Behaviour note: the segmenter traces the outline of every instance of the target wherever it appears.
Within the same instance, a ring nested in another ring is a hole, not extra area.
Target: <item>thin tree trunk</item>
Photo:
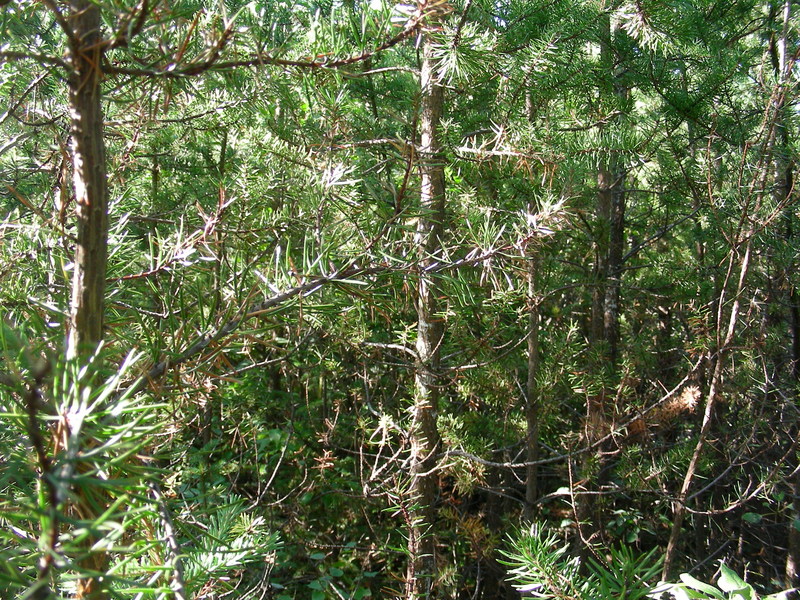
[[[73,31],[66,32],[70,39],[70,56],[72,71],[68,81],[72,124],[72,145],[74,169],[73,181],[77,207],[77,241],[75,253],[70,319],[66,351],[67,357],[85,363],[96,350],[103,337],[105,282],[107,261],[108,209],[108,190],[101,96],[101,64],[104,44],[100,34],[101,25],[100,10],[96,4],[88,0],[73,0],[69,5],[67,22]],[[92,571],[98,575],[80,577],[76,584],[76,598],[88,600],[106,600],[110,595],[103,575],[108,571],[109,559],[107,552],[91,550],[96,538],[89,536],[83,546],[85,554],[78,561],[80,571]],[[76,502],[81,503],[78,490]],[[91,519],[93,515],[83,515]]]
[[[800,586],[800,532],[795,525],[800,517],[800,473],[795,473],[791,481],[791,490],[793,498],[791,507],[789,525],[787,554],[785,568],[785,586],[788,588],[795,588]]]
[[[609,367],[616,369],[619,345],[620,290],[624,244],[625,198],[623,186],[624,169],[618,156],[610,152],[601,162],[597,174],[597,191],[595,244],[595,261],[593,279],[591,322],[589,336],[590,345],[595,349],[597,361],[594,366],[600,372]],[[629,91],[619,82],[617,59],[613,46],[614,39],[618,32],[618,25],[612,25],[610,14],[604,13],[599,22],[600,54],[604,79],[597,84],[604,107],[622,105]],[[584,443],[590,447],[607,433],[606,398],[611,395],[604,383],[601,388],[587,397],[584,433]],[[582,544],[580,552],[585,552],[587,543],[601,532],[600,523],[594,518],[595,496],[581,493],[577,498],[576,516],[581,523],[589,522],[585,529],[578,525]],[[597,475],[602,469],[602,457],[599,467],[592,454],[586,453],[581,478],[587,481],[588,492],[602,485]],[[621,125],[618,119],[613,119],[608,126],[617,127]]]
[[[71,3],[69,22],[73,27],[71,54],[73,72],[69,79],[69,92],[72,117],[72,141],[74,168],[74,188],[77,206],[78,235],[75,254],[69,334],[67,344],[67,357],[88,357],[95,351],[103,336],[105,280],[106,275],[108,223],[108,191],[100,83],[101,79],[102,41],[100,35],[100,12],[97,5],[87,0],[76,0]]]
[[[671,579],[687,505],[688,495],[697,467],[698,462],[704,448],[710,429],[717,397],[720,389],[727,356],[734,338],[740,307],[740,301],[749,269],[751,254],[751,242],[752,236],[748,235],[741,260],[738,266],[739,272],[738,284],[732,296],[734,299],[728,321],[727,330],[723,340],[719,335],[717,346],[717,355],[706,401],[701,429],[678,495],[673,504],[673,522],[662,571],[662,580],[667,581]],[[726,303],[725,292],[736,267],[737,248],[733,248],[730,253],[728,271],[719,297],[717,322],[721,324],[723,320],[721,312]]]
[[[619,327],[620,313],[620,297],[624,243],[625,214],[624,171],[620,167],[619,162],[616,158],[611,161],[611,178],[610,187],[607,191],[610,195],[608,257],[606,262],[607,274],[603,312],[603,337],[608,349],[609,362],[615,366],[618,362],[620,333]]]
[[[537,384],[540,368],[539,335],[540,321],[540,301],[537,288],[539,264],[538,248],[531,244],[527,249],[528,270],[527,275],[528,328],[527,345],[527,375],[525,401],[526,433],[526,485],[524,517],[532,521],[535,515],[535,503],[538,499],[538,467],[536,463],[539,459],[539,432],[541,404],[540,390]],[[536,114],[532,90],[526,92],[526,112],[529,123],[535,124]],[[530,201],[527,208],[529,215],[536,215],[538,208],[535,202]]]
[[[610,209],[611,205],[610,198],[611,175],[607,168],[601,168],[597,177],[598,189],[596,211],[596,225],[594,235],[594,248],[595,256],[592,279],[592,295],[591,320],[589,334],[589,344],[595,346],[602,344],[604,335],[604,308],[608,269],[607,263],[608,255],[608,237]]]
[[[534,515],[534,505],[538,497],[538,467],[535,463],[539,458],[539,445],[538,447],[540,400],[537,380],[539,373],[540,358],[539,351],[539,327],[540,319],[536,285],[537,281],[538,259],[535,254],[536,250],[531,248],[528,260],[528,335],[527,339],[528,359],[528,364],[525,413],[526,417],[526,439],[527,453],[525,518],[532,519]],[[534,207],[530,205],[529,210],[533,214]]]
[[[410,434],[411,452],[411,491],[413,503],[408,545],[409,555],[406,596],[410,600],[430,596],[436,573],[435,540],[432,530],[436,513],[434,505],[436,488],[435,457],[439,443],[437,416],[440,381],[440,350],[443,337],[443,325],[440,312],[436,279],[426,272],[426,268],[440,259],[441,243],[445,213],[445,181],[438,130],[443,104],[443,90],[435,75],[432,42],[426,35],[423,45],[421,72],[420,158],[421,186],[420,211],[415,238],[419,259],[419,274],[417,296],[417,325],[415,393]]]
[[[613,366],[618,360],[621,276],[624,248],[625,209],[625,196],[624,187],[625,171],[623,163],[617,154],[610,152],[603,160],[598,173],[598,195],[597,216],[601,223],[602,242],[599,246],[602,256],[597,275],[601,280],[597,290],[598,314],[594,317],[596,330],[605,345],[608,359]],[[623,110],[629,91],[620,78],[620,58],[615,55],[614,42],[619,32],[619,25],[611,22],[611,16],[605,13],[601,21],[601,62],[607,79],[600,86],[602,95],[612,102],[616,110]],[[612,120],[609,126],[619,128],[621,124],[619,117]]]
[[[780,89],[777,95],[776,118],[776,139],[774,200],[777,206],[787,205],[784,215],[787,223],[785,236],[788,243],[792,244],[793,234],[793,214],[788,202],[793,186],[793,166],[790,159],[790,137],[786,115],[785,98],[786,87],[789,81],[791,67],[788,60],[788,35],[791,18],[791,0],[783,0],[782,5],[772,4],[770,12],[770,20],[775,22],[780,15],[781,21],[780,33],[773,30],[770,46],[773,71]],[[793,499],[791,506],[788,528],[787,552],[784,577],[786,587],[795,587],[800,585],[800,531],[794,526],[800,516],[800,474],[795,473],[790,482]],[[784,277],[790,290],[788,296],[790,333],[791,378],[796,390],[800,382],[800,313],[796,289],[792,282],[791,273],[795,266],[790,264]],[[797,434],[797,427],[792,427],[789,432],[794,438]]]

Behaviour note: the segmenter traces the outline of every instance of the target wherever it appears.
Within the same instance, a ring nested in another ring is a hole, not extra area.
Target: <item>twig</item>
[[[79,47],[79,41],[75,35],[75,31],[69,23],[54,0],[42,0],[42,3],[50,10],[59,26],[66,36],[72,49]]]
[[[113,38],[108,45],[108,49],[120,47],[126,47],[130,41],[140,33],[150,12],[149,0],[142,0],[139,6],[127,13],[118,26]],[[134,24],[134,18],[138,10],[138,16]]]

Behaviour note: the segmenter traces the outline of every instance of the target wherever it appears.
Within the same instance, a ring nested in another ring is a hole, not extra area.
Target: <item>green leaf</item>
[[[674,590],[674,595],[677,600],[709,600],[709,595],[689,587],[683,584],[678,584]]]
[[[325,553],[317,552],[312,554],[311,553],[310,558],[313,560],[322,560],[326,557]]]
[[[317,590],[317,591],[312,592],[312,600],[324,600],[326,594],[322,591]]]
[[[324,587],[323,583],[319,580],[312,580],[307,586],[313,590],[321,591],[325,588]]]
[[[749,523],[754,524],[760,523],[762,519],[762,515],[756,513],[750,512],[746,512],[742,517],[743,520]]]
[[[743,589],[750,587],[738,574],[722,563],[720,566],[721,573],[717,583],[720,589],[727,592],[738,592]]]
[[[681,581],[687,586],[694,589],[719,599],[724,600],[725,596],[718,589],[711,585],[698,580],[687,573],[680,574]]]

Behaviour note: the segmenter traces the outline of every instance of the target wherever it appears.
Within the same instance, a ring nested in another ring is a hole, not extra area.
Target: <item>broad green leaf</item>
[[[749,523],[754,524],[761,522],[762,518],[761,514],[750,512],[746,512],[742,517],[743,520]]]
[[[722,591],[740,593],[741,590],[750,586],[735,572],[722,563],[720,566],[721,573],[717,583]]]
[[[674,596],[675,600],[708,600],[709,596],[703,593],[689,587],[684,584],[673,584],[670,593]]]
[[[725,596],[720,590],[711,585],[701,581],[693,577],[687,573],[680,574],[681,581],[687,586],[693,589],[697,590],[720,600],[724,600]]]

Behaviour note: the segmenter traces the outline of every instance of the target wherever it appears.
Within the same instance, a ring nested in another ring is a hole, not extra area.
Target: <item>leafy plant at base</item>
[[[759,596],[751,584],[747,583],[735,572],[721,562],[719,576],[716,587],[708,583],[701,581],[686,573],[680,575],[681,583],[663,584],[654,590],[650,596],[657,599],[671,597],[677,600],[760,600],[787,600],[794,590],[790,589],[766,596]]]

